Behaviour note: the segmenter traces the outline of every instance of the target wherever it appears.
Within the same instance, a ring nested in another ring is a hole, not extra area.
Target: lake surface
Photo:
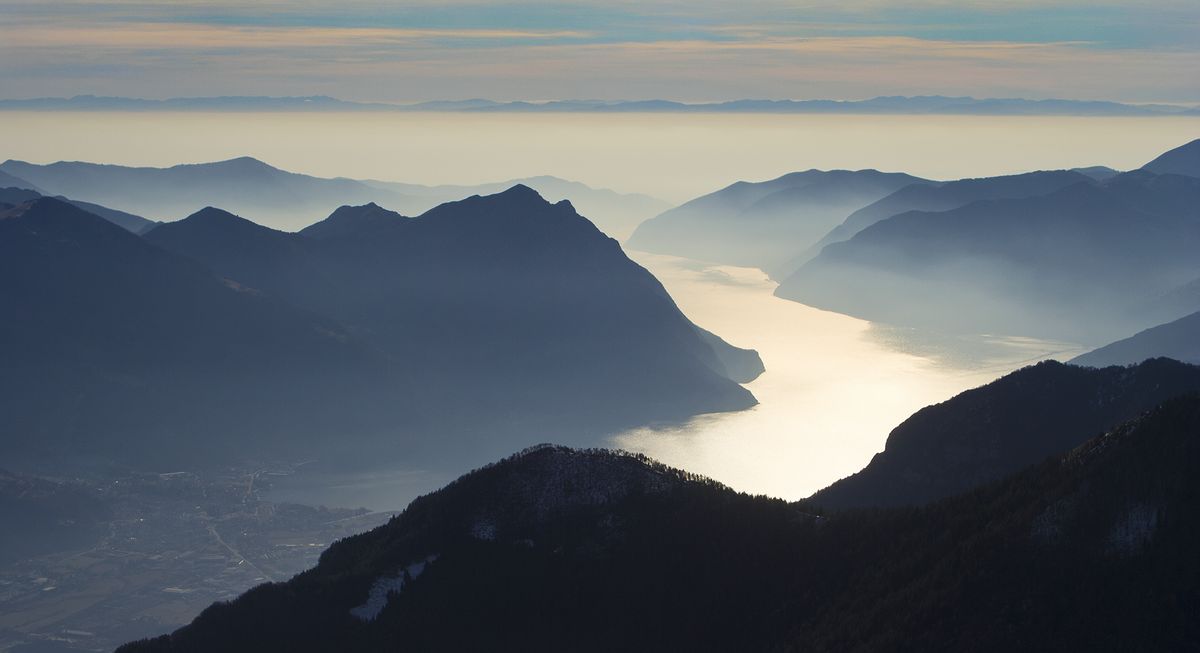
[[[773,297],[775,284],[757,269],[715,266],[679,258],[631,252],[631,256],[661,279],[684,312],[696,322],[736,345],[758,349],[767,370],[748,386],[761,403],[755,408],[737,413],[706,415],[667,429],[640,429],[613,437],[614,446],[644,453],[667,464],[712,477],[742,491],[798,500],[865,466],[883,446],[890,430],[921,407],[946,400],[959,392],[989,382],[1010,371],[1047,358],[1070,358],[1083,350],[1077,345],[1022,338],[946,336],[878,325]]]
[[[767,371],[748,386],[761,404],[747,411],[699,416],[683,424],[664,428],[644,428],[618,434],[598,444],[642,452],[667,464],[709,476],[742,491],[797,500],[863,467],[882,448],[890,430],[918,409],[990,381],[1014,369],[1047,358],[1066,359],[1083,351],[1076,345],[1020,338],[944,336],[878,325],[773,297],[774,283],[757,269],[711,265],[686,259],[629,251],[630,256],[657,275],[689,318],[737,345],[759,350]],[[468,469],[402,469],[364,473],[329,472],[303,468],[294,475],[274,481],[273,499],[389,510],[400,509],[416,496],[436,489]],[[531,434],[529,443],[554,441],[554,434]]]
[[[881,169],[943,179],[1095,165],[1126,169],[1138,167],[1163,152],[1200,136],[1200,117],[1156,117],[1146,118],[668,114],[277,113],[136,113],[0,112],[0,159],[13,158],[39,163],[67,160],[159,166],[253,156],[284,169],[327,177],[341,176],[428,184],[489,182],[548,174],[627,192],[642,192],[678,203],[740,180],[761,180],[808,168]]]

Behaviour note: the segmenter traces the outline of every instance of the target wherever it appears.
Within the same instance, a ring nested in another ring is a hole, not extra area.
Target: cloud
[[[556,99],[572,97],[714,100],[742,97],[843,98],[930,93],[1180,101],[1200,101],[1200,4],[1193,0],[1160,0],[1136,4],[1114,0],[939,0],[753,1],[736,4],[711,0],[512,2],[446,0],[423,2],[261,0],[255,3],[220,0],[14,2],[0,2],[0,94],[14,96],[96,93],[154,97],[215,94],[331,94],[353,99],[406,100],[486,96],[502,99]]]

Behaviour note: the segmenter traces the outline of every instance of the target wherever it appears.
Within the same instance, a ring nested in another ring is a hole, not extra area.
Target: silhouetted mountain
[[[1112,365],[1133,365],[1150,358],[1164,357],[1200,365],[1200,312],[1196,312],[1169,323],[1147,329],[1128,338],[1120,340],[1077,357],[1070,362],[1074,364],[1098,367]]]
[[[775,276],[787,271],[779,269],[839,223],[850,213],[908,185],[925,181],[902,173],[884,173],[873,170],[853,171],[810,171],[788,174],[773,180],[758,183],[738,182],[721,190],[690,201],[641,224],[629,240],[630,248],[733,265],[762,268]]]
[[[554,202],[566,199],[606,234],[620,241],[625,241],[642,222],[670,208],[670,204],[660,199],[640,194],[618,193],[608,189],[596,189],[581,183],[548,176],[539,176],[472,186],[453,185],[425,186],[392,182],[366,181],[368,185],[393,190],[411,199],[406,207],[397,207],[411,214],[421,213],[439,204],[475,195],[495,194],[518,184],[532,188],[549,201]]]
[[[1156,359],[1128,369],[1117,367],[1091,369],[1049,361],[1019,370],[991,383],[963,393],[943,403],[922,409],[890,432],[884,452],[877,454],[866,468],[818,492],[809,500],[823,507],[836,508],[917,505],[963,492],[1072,448],[1170,398],[1200,389],[1200,368],[1165,359]]]
[[[182,165],[167,168],[137,168],[76,162],[62,162],[46,165],[37,165],[11,160],[0,164],[0,170],[31,181],[49,193],[59,194],[161,219],[189,215],[205,205],[217,204],[228,207],[236,212],[257,215],[282,228],[297,228],[343,204],[371,201],[403,203],[406,198],[394,192],[369,186],[350,179],[325,179],[281,171],[249,156],[220,162]]]
[[[4,172],[0,170],[0,189],[8,189],[10,188],[36,191],[41,195],[41,191],[34,185],[24,180]]]
[[[872,320],[954,331],[1031,335],[1086,342],[1102,342],[1178,316],[1146,312],[1144,298],[1161,296],[1200,275],[1200,179],[1176,175],[1156,175],[1140,171],[1122,174],[1104,183],[1079,183],[1043,196],[976,202],[944,212],[908,212],[879,221],[845,242],[831,244],[777,288],[778,296]]]
[[[708,103],[687,103],[657,99],[624,101],[587,100],[525,101],[498,102],[486,99],[438,100],[409,104],[352,102],[324,96],[282,97],[245,96],[173,98],[164,100],[80,95],[69,98],[57,97],[0,100],[0,110],[31,111],[279,111],[283,112],[356,111],[397,111],[563,113],[583,112],[630,113],[790,113],[813,114],[844,113],[850,114],[987,115],[1152,116],[1161,115],[1194,115],[1198,110],[1184,106],[1157,104],[1125,104],[1113,102],[1051,99],[985,98],[934,96],[886,96],[854,101],[824,100],[773,100],[747,99]]]
[[[239,214],[252,215],[273,228],[293,231],[324,217],[341,205],[375,203],[414,216],[438,205],[474,195],[495,194],[520,183],[534,188],[553,201],[568,199],[608,234],[624,240],[638,223],[670,207],[666,202],[645,195],[623,194],[549,176],[472,186],[428,186],[380,181],[362,181],[343,178],[327,179],[283,171],[248,156],[222,162],[180,165],[169,168],[141,168],[73,162],[38,165],[12,160],[0,164],[0,172],[20,173],[34,179],[46,189],[43,194],[60,194],[163,219],[187,216],[205,206],[218,205]]]
[[[921,183],[907,186],[851,214],[813,246],[808,253],[796,262],[796,268],[819,253],[827,244],[847,240],[864,229],[886,218],[910,211],[944,211],[960,207],[975,201],[996,199],[1028,197],[1042,195],[1091,178],[1079,172],[1069,171],[1040,171],[1017,175],[959,180],[940,184]]]
[[[382,363],[335,322],[292,307],[214,276],[199,264],[167,252],[93,214],[56,199],[40,198],[0,213],[0,302],[10,319],[0,322],[0,411],[5,415],[6,435],[2,444],[6,455],[107,456],[174,459],[197,453],[228,454],[233,446],[245,450],[302,440],[302,435],[360,426],[360,421],[322,408],[331,396],[351,416],[363,408],[359,400],[397,394]]]
[[[157,224],[140,216],[135,215],[86,202],[75,201],[61,196],[55,198],[68,203],[83,210],[101,217],[134,233],[142,233]],[[44,196],[40,193],[34,190],[11,188],[0,188],[0,206],[13,207]]]
[[[1200,595],[1200,572],[1194,562],[1200,534],[1192,518],[1200,491],[1200,396],[1172,401],[1072,451],[981,489],[919,509],[840,512],[818,518],[782,501],[748,496],[633,455],[539,447],[464,476],[442,490],[414,501],[404,513],[371,532],[334,543],[315,568],[285,583],[261,585],[231,603],[215,604],[175,634],[122,647],[122,653],[214,651],[363,651],[408,650],[637,651],[1186,650],[1200,643],[1194,612]]]
[[[1176,174],[1194,177],[1200,177],[1200,138],[1165,153],[1145,165],[1142,169],[1158,174]]]
[[[512,446],[502,435],[525,437],[551,426],[567,433],[594,433],[653,420],[679,419],[702,412],[744,409],[755,399],[733,380],[749,381],[762,367],[755,352],[735,349],[691,324],[652,275],[628,259],[614,240],[606,237],[566,202],[549,204],[528,187],[516,186],[502,193],[443,205],[413,219],[370,205],[340,208],[328,218],[295,234],[276,231],[212,208],[178,222],[161,225],[145,235],[150,242],[203,263],[219,275],[281,301],[333,318],[395,363],[416,386],[420,409],[440,432],[472,431],[488,438],[472,451],[483,456],[489,447]],[[456,408],[462,397],[471,397],[471,410]]]
[[[1122,172],[1105,166],[1088,166],[1090,167],[1074,168],[1069,171],[1085,175],[1096,181],[1105,181],[1121,173]]]

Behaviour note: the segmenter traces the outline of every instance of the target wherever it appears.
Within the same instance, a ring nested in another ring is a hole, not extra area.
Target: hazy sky
[[[1185,102],[1200,102],[1200,0],[857,0],[781,1],[569,0],[560,2],[316,0],[199,1],[77,0],[0,0],[0,98],[88,94],[160,97],[208,95],[332,95],[348,99],[406,101],[484,97],[495,99],[669,99],[699,101],[739,98],[860,98],[891,94],[950,94]]]

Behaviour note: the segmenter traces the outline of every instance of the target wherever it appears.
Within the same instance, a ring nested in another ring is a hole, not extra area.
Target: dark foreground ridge
[[[1177,398],[1073,450],[990,485],[922,508],[811,514],[802,505],[747,495],[625,453],[540,447],[475,472],[414,503],[385,526],[333,545],[315,568],[285,583],[262,585],[229,604],[215,604],[175,634],[124,646],[121,653],[216,651],[461,651],[465,650],[630,651],[1185,650],[1200,644],[1200,569],[1194,563],[1200,532],[1193,517],[1200,493],[1200,395]]]
[[[920,410],[891,431],[884,451],[876,455],[866,468],[813,495],[812,502],[826,508],[872,507],[914,505],[954,495],[993,480],[1071,448],[1175,396],[1200,390],[1200,368],[1160,357],[1132,367],[1085,368],[1048,361],[1013,372],[993,382],[962,393],[942,403]]]

